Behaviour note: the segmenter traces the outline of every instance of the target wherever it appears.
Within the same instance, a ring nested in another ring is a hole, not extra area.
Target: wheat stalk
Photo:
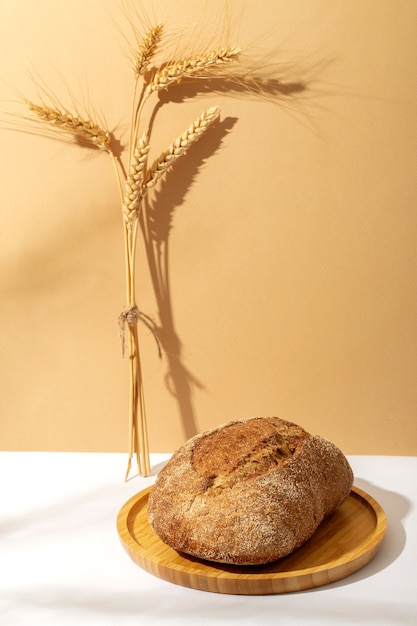
[[[25,100],[26,107],[30,110],[40,119],[59,128],[73,135],[81,137],[94,146],[100,149],[111,153],[110,143],[111,139],[110,132],[102,128],[94,121],[74,115],[66,110],[61,110],[45,105],[38,105],[28,100]]]
[[[223,70],[225,65],[236,59],[241,51],[241,49],[233,47],[219,48],[210,52],[176,61],[169,62],[156,70],[154,75],[146,88],[145,97],[147,97],[153,92],[165,89],[172,84],[179,82],[184,78],[203,78],[214,74],[219,71]]]
[[[141,195],[145,195],[148,189],[154,186],[163,175],[174,163],[177,159],[187,151],[189,147],[199,139],[207,130],[212,123],[219,117],[220,111],[219,107],[212,107],[200,115],[198,119],[191,124],[189,128],[170,145],[168,149],[161,154],[154,162],[150,168],[144,181]]]
[[[143,174],[150,147],[148,141],[148,133],[144,132],[140,139],[134,151],[126,182],[124,198],[122,208],[126,225],[130,228],[134,219],[138,217],[139,205],[141,197],[141,190],[143,179]]]
[[[160,23],[150,28],[140,43],[132,69],[136,78],[145,73],[150,63],[161,40],[163,32],[163,24]]]

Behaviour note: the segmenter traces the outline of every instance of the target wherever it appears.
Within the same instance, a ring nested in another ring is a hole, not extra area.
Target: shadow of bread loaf
[[[353,483],[353,473],[347,459],[335,445],[319,436],[312,436],[300,426],[276,417],[253,417],[233,421],[193,437],[177,450],[160,472],[150,492],[148,504],[148,517],[151,527],[162,541],[178,551],[207,560],[231,564],[252,565],[271,562],[290,554],[308,540],[324,519],[338,507],[349,494]]]

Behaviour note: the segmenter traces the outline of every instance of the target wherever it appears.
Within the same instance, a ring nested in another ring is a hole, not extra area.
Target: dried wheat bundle
[[[25,105],[37,119],[48,124],[59,133],[69,134],[82,144],[97,148],[110,155],[115,169],[120,193],[124,229],[126,284],[126,302],[118,318],[124,351],[126,341],[129,357],[130,396],[129,401],[129,455],[126,480],[130,472],[132,457],[136,454],[138,473],[145,476],[150,474],[149,450],[138,329],[138,321],[145,321],[156,337],[153,324],[149,324],[149,318],[139,310],[136,300],[136,255],[138,226],[142,200],[182,155],[207,132],[220,115],[219,107],[213,107],[206,110],[166,149],[148,167],[148,158],[151,145],[151,133],[154,121],[152,114],[148,120],[147,128],[142,130],[142,117],[144,105],[152,95],[185,79],[203,80],[213,77],[232,75],[230,68],[239,58],[240,49],[232,46],[220,47],[194,55],[152,66],[161,45],[165,41],[165,26],[159,22],[148,28],[143,36],[138,36],[138,31],[134,28],[137,46],[133,54],[132,70],[134,77],[129,138],[126,163],[122,161],[122,156],[112,150],[113,135],[90,118],[68,110],[40,84],[39,89],[49,100],[50,106],[42,101],[38,104],[24,98]]]

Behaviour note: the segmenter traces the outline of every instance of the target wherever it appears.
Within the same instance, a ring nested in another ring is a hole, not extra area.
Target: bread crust
[[[308,540],[326,516],[333,512],[349,495],[353,482],[353,473],[345,456],[335,445],[319,436],[312,436],[300,426],[276,417],[255,417],[232,421],[189,439],[172,457],[159,474],[149,496],[148,505],[148,517],[150,525],[161,540],[176,550],[207,560],[232,564],[253,565],[271,562],[288,555]]]

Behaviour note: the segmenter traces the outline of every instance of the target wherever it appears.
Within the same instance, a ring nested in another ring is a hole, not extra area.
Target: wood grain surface
[[[344,503],[323,522],[307,543],[287,557],[263,566],[235,566],[205,561],[177,552],[162,542],[152,531],[147,518],[148,487],[127,501],[120,510],[117,519],[117,529],[123,546],[133,561],[143,569],[160,578],[175,584],[200,590],[220,593],[254,595],[287,593],[318,587],[346,577],[363,567],[374,557],[380,546],[386,530],[386,517],[382,507],[369,495],[355,486]]]

